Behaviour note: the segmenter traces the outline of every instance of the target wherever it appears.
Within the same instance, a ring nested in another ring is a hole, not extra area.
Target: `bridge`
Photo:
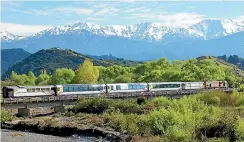
[[[18,109],[18,115],[21,116],[29,116],[30,114],[30,108],[43,107],[53,107],[55,112],[63,112],[65,111],[64,106],[67,105],[74,105],[79,99],[94,98],[104,98],[121,99],[132,98],[145,97],[149,99],[160,96],[163,96],[171,98],[178,98],[195,94],[200,93],[206,91],[210,91],[208,90],[170,90],[172,91],[167,91],[147,92],[120,93],[108,94],[109,95],[103,94],[92,94],[86,95],[82,94],[74,95],[51,96],[35,97],[13,98],[5,98],[1,100],[1,105],[3,108],[10,109]],[[231,92],[234,89],[224,89],[223,91]]]

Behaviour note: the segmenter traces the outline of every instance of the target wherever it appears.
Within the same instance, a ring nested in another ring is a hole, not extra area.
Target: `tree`
[[[13,71],[12,70],[10,78],[11,80],[12,81],[19,85],[23,85],[22,82],[22,77],[18,75],[18,74]]]
[[[38,76],[37,80],[37,84],[40,85],[47,85],[47,83],[50,77],[47,73],[45,69],[44,69],[40,72],[42,73]],[[45,83],[44,84],[44,82],[45,82]]]
[[[31,71],[28,72],[28,77],[27,84],[34,85],[35,85],[36,78],[33,72]]]
[[[60,69],[56,69],[56,71],[55,71],[50,79],[50,83],[53,84],[67,84],[71,83],[71,82],[75,75],[75,73],[72,69],[62,68]]]
[[[98,80],[99,75],[99,71],[97,67],[94,67],[92,61],[88,59],[86,59],[77,71],[76,70],[75,76],[72,82],[75,83],[81,84],[85,84],[96,83]]]
[[[181,76],[180,74],[181,81],[200,81],[199,76],[199,72],[200,70],[198,66],[196,65],[197,61],[196,59],[190,59],[192,60],[188,60],[182,67]]]

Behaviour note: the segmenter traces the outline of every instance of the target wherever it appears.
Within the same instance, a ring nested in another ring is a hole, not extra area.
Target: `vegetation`
[[[115,65],[106,67],[102,66],[94,66],[92,61],[89,59],[85,59],[84,61],[77,70],[73,70],[68,68],[60,68],[56,69],[52,75],[49,75],[44,68],[39,76],[35,77],[34,73],[30,71],[27,75],[25,74],[18,75],[17,73],[13,72],[11,74],[10,81],[20,85],[30,85],[61,84],[80,83],[84,84],[97,83],[118,83],[141,82],[152,82],[175,81],[194,81],[217,80],[224,80],[228,81],[230,87],[240,87],[244,82],[244,76],[236,75],[236,70],[232,67],[222,64],[211,58],[197,59],[193,59],[185,61],[175,61],[171,63],[171,62],[163,58],[157,61],[147,62],[140,64],[136,66],[127,67]]]
[[[3,109],[1,109],[1,122],[3,122],[12,121],[14,117],[13,114],[8,111],[7,111]]]
[[[1,75],[3,75],[10,67],[26,58],[27,57],[31,55],[32,54],[20,48],[15,48],[17,49],[1,49]]]
[[[99,58],[92,58],[89,56],[84,55],[73,51],[69,49],[61,50],[63,49],[56,48],[53,48],[49,49],[43,49],[33,54],[22,60],[22,61],[11,66],[10,65],[7,71],[7,68],[3,77],[4,78],[8,77],[11,73],[13,71],[14,71],[19,74],[26,74],[29,72],[27,71],[32,71],[36,76],[40,74],[40,72],[44,69],[46,70],[48,74],[53,74],[57,68],[66,68],[74,70],[78,69],[81,63],[83,63],[86,59],[90,59],[93,63],[94,65],[99,66],[105,66],[105,67],[113,65],[131,66],[137,64],[137,62],[129,61],[121,59],[108,60],[108,61],[103,59],[103,57]],[[9,57],[14,58],[13,56],[8,54],[9,55],[8,60]]]
[[[244,70],[244,59],[243,58],[239,58],[238,55],[231,55],[228,57],[225,55],[217,57],[227,62],[238,66],[243,70]]]
[[[178,100],[173,100],[163,97],[156,98],[150,101],[146,101],[140,105],[136,103],[143,99],[133,100],[123,100],[101,99],[82,99],[73,107],[68,111],[72,112],[76,117],[80,117],[75,114],[84,113],[92,113],[99,114],[101,118],[103,118],[105,124],[117,131],[126,132],[134,137],[133,139],[148,139],[170,141],[184,141],[203,140],[203,139],[211,141],[243,141],[244,139],[243,135],[244,127],[244,95],[236,92],[232,94],[226,94],[223,92],[207,92],[205,93],[189,97],[184,97]]]

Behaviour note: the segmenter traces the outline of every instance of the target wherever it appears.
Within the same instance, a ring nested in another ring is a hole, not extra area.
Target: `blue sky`
[[[46,1],[26,1],[22,2],[18,1],[2,1],[1,8],[1,31],[8,31],[15,34],[23,35],[27,35],[55,26],[72,24],[76,22],[82,22],[86,21],[101,25],[112,25],[110,24],[125,25],[134,24],[144,22],[154,22],[161,23],[167,26],[178,26],[185,27],[198,22],[204,19],[223,19],[244,20],[244,2],[218,1],[213,2],[207,1],[182,1],[178,2],[176,1],[172,2],[158,1],[134,1],[129,0],[125,1],[115,1],[111,2],[101,1],[92,1],[88,2],[84,1],[67,2],[63,1],[52,1],[54,2]]]

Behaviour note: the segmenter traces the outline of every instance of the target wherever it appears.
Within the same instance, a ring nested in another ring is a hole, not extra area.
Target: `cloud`
[[[4,7],[20,7],[21,6],[21,2],[17,1],[1,1],[1,6]]]
[[[57,12],[60,13],[69,14],[76,13],[74,14],[84,15],[82,14],[87,15],[94,13],[93,12],[93,10],[91,9],[78,8],[68,7],[59,7],[55,8],[49,11],[57,13]]]
[[[42,16],[49,15],[63,14],[68,15],[74,14],[83,15],[88,15],[93,13],[93,9],[80,8],[72,7],[57,7],[53,8],[49,8],[35,9],[17,10],[19,9],[9,9],[14,12],[18,12],[27,14],[31,14],[44,15]]]
[[[145,7],[141,7],[137,8],[133,8],[125,10],[124,13],[129,13],[137,11],[145,10]]]
[[[197,13],[175,13],[177,14],[172,14],[166,15],[168,14],[162,14],[158,16],[159,21],[163,23],[165,26],[180,27],[186,27],[196,23],[204,19],[205,16],[203,15],[201,15]]]
[[[244,23],[244,15],[239,16],[237,19],[234,20],[238,22],[243,21]]]
[[[100,4],[94,5],[91,7],[99,8],[103,8],[109,5],[106,5],[108,4],[102,3]]]
[[[104,8],[98,11],[93,15],[98,16],[99,16],[107,14],[112,15],[116,15],[117,13],[118,11],[119,13],[119,9],[111,7],[106,7],[108,8]]]
[[[34,33],[39,32],[43,30],[52,28],[52,26],[48,25],[26,25],[11,23],[1,23],[0,30],[1,32],[6,31],[7,31],[14,34],[24,36],[30,35]]]
[[[90,17],[85,20],[89,21],[102,21],[103,19]]]
[[[177,27],[186,27],[196,23],[204,19],[205,16],[194,12],[192,13],[173,13],[175,14],[164,12],[160,12],[162,13],[156,13],[158,14],[152,13],[141,13],[131,14],[134,16],[138,17],[138,20],[147,20],[160,22],[162,24],[166,26]]]

